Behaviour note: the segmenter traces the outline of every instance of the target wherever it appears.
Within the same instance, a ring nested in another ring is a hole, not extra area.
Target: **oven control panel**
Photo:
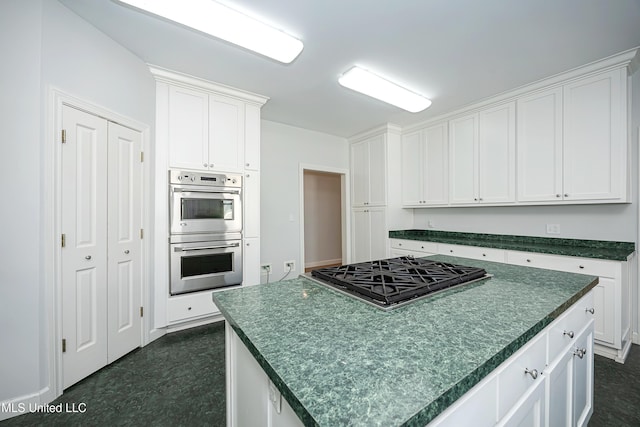
[[[184,184],[209,186],[232,187],[241,187],[242,177],[240,174],[221,174],[203,173],[187,171],[173,170],[169,170],[169,176],[170,184]]]

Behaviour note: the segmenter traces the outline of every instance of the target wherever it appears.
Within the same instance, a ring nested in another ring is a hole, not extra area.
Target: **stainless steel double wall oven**
[[[170,262],[170,294],[175,295],[242,284],[243,279],[242,268],[242,211],[241,204],[242,176],[238,174],[217,174],[169,170]]]

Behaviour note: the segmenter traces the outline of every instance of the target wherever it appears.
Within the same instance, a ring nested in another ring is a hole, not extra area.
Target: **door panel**
[[[141,296],[141,260],[142,252],[140,234],[142,209],[141,200],[142,164],[140,160],[141,144],[141,133],[109,121],[108,128],[108,165],[109,190],[107,195],[108,201],[108,306],[109,310],[108,329],[108,363],[112,362],[123,355],[140,346],[141,340],[141,320],[140,316]]]
[[[62,112],[62,122],[67,134],[66,143],[62,146],[61,163],[61,201],[62,211],[61,226],[66,242],[61,251],[62,291],[62,338],[66,340],[66,350],[63,354],[63,387],[66,388],[107,364],[107,337],[106,330],[107,308],[105,303],[107,294],[107,220],[105,195],[107,191],[107,165],[104,160],[107,156],[107,125],[105,120],[63,105]]]

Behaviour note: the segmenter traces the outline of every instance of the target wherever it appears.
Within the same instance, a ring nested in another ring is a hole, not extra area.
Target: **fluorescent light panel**
[[[338,80],[341,85],[348,88],[385,102],[393,105],[413,113],[421,111],[427,108],[431,105],[431,101],[424,97],[408,90],[373,73],[357,66],[355,66],[342,75]]]
[[[303,49],[303,42],[279,30],[229,7],[211,0],[117,0],[121,2],[187,26],[274,59],[284,63],[289,63],[295,59]]]

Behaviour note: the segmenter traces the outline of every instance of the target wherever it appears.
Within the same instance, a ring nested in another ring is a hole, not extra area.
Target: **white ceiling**
[[[146,62],[271,97],[261,114],[265,119],[346,137],[385,123],[394,123],[402,126],[422,121],[494,95],[640,45],[640,0],[225,0],[230,4],[275,25],[302,40],[305,46],[300,56],[292,64],[284,65],[211,37],[123,6],[111,0],[59,0],[65,5]],[[409,113],[341,87],[337,82],[338,76],[355,64],[369,68],[433,100],[433,106],[421,113]]]

